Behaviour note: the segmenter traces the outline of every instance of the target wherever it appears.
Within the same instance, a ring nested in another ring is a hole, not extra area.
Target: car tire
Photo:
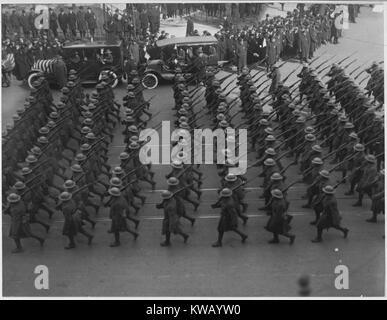
[[[145,74],[142,80],[142,84],[145,88],[149,89],[153,89],[157,87],[159,82],[158,76],[152,73],[148,73],[146,74]]]
[[[38,76],[38,72],[34,72],[30,73],[30,74],[27,79],[28,86],[32,89],[34,88],[32,84],[36,79],[37,81]]]
[[[119,83],[119,79],[115,72],[114,72],[111,70],[104,70],[104,71],[100,73],[99,78],[100,81],[102,77],[102,73],[107,72],[112,82],[111,87],[111,88],[115,88],[118,84]]]

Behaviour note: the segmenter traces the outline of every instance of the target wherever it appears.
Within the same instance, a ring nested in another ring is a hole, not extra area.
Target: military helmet
[[[282,180],[283,178],[281,174],[277,172],[276,172],[272,174],[270,178],[272,180]]]
[[[71,200],[72,196],[72,194],[66,191],[62,192],[59,196],[59,200],[62,200],[60,201],[65,202]]]
[[[374,155],[368,154],[370,155],[366,155],[365,158],[367,162],[372,163],[376,163],[376,157]]]
[[[167,181],[168,185],[173,186],[177,185],[179,184],[179,180],[175,177],[170,177]]]
[[[308,141],[312,142],[316,140],[316,137],[312,134],[309,134],[305,135],[305,140]]]
[[[71,166],[71,170],[74,172],[80,173],[84,171],[83,170],[82,168],[79,164],[75,164]]]
[[[275,198],[281,199],[283,198],[283,194],[281,190],[277,189],[273,189],[272,191],[271,189],[271,195]]]
[[[72,180],[66,180],[63,185],[63,188],[67,189],[71,189],[76,187],[76,183]]]
[[[125,160],[129,158],[129,154],[126,152],[122,152],[121,154],[120,152],[119,159],[121,160]]]
[[[271,158],[267,158],[264,162],[264,165],[269,166],[274,166],[276,164],[275,160]]]
[[[220,197],[231,197],[232,195],[232,190],[228,188],[223,188],[220,193]]]
[[[121,187],[122,185],[122,181],[121,179],[117,177],[114,177],[109,180],[109,184],[114,187]]]
[[[313,145],[312,148],[313,151],[320,153],[322,153],[322,148],[318,145]]]
[[[20,181],[18,181],[14,184],[13,188],[17,190],[22,190],[26,188],[26,184],[25,186],[24,182]]]
[[[322,158],[316,157],[312,159],[312,164],[322,165],[323,164],[323,160],[321,159]]]
[[[326,170],[321,170],[319,173],[322,177],[327,178],[329,178],[329,172]]]
[[[111,172],[114,175],[119,176],[124,174],[124,173],[123,169],[119,166],[115,167],[114,167]]]
[[[7,200],[10,203],[15,203],[19,202],[21,198],[20,195],[19,195],[15,193],[12,193],[8,195]]]
[[[109,188],[108,191],[109,194],[114,197],[118,197],[122,194],[121,193],[120,189],[116,187],[111,187],[113,188]]]
[[[322,189],[324,193],[329,194],[334,194],[335,191],[333,187],[329,185],[326,186],[322,188],[324,189]]]
[[[173,193],[167,190],[164,190],[161,194],[162,199],[170,199],[173,195]]]
[[[354,148],[354,150],[358,152],[362,152],[365,151],[365,148],[363,144],[358,143],[356,144],[355,144],[353,148]]]

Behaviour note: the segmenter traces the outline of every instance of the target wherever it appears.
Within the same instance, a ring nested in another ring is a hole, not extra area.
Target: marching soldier
[[[322,241],[322,233],[324,229],[334,228],[342,232],[346,239],[349,231],[350,230],[341,226],[341,222],[342,218],[338,210],[336,198],[334,194],[335,192],[333,186],[327,185],[322,188],[324,194],[321,202],[322,208],[322,215],[318,219],[316,223],[317,231],[317,237],[311,241],[317,243]]]
[[[233,193],[231,189],[225,188],[220,191],[220,197],[217,203],[210,206],[213,208],[221,208],[221,215],[218,226],[218,240],[211,246],[216,247],[221,247],[223,238],[224,232],[230,231],[234,231],[236,233],[241,237],[242,243],[246,243],[245,242],[248,236],[239,230],[238,227],[237,211],[235,208],[235,203],[232,197]]]

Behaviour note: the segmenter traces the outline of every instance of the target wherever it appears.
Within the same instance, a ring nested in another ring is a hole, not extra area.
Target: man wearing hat
[[[180,235],[184,238],[184,243],[186,243],[189,237],[188,234],[184,233],[181,228],[181,225],[177,208],[177,201],[174,195],[171,191],[166,190],[162,192],[161,196],[163,200],[162,203],[156,205],[156,209],[164,209],[164,216],[162,224],[162,235],[165,235],[165,241],[160,244],[162,246],[170,246],[171,244],[170,239],[171,233]]]
[[[31,237],[39,241],[39,242],[42,247],[44,243],[44,239],[35,235],[30,229],[27,216],[26,208],[19,194],[11,193],[7,198],[9,205],[9,209],[8,211],[11,217],[11,223],[9,235],[14,241],[16,245],[16,249],[13,250],[12,253],[19,253],[23,251],[21,243],[21,239]]]
[[[179,216],[184,218],[190,221],[191,225],[193,226],[195,222],[195,218],[194,218],[190,216],[186,213],[186,209],[183,200],[182,196],[184,193],[184,189],[183,191],[179,191],[182,187],[180,184],[179,180],[175,177],[169,177],[167,181],[168,187],[168,191],[169,191],[174,194],[174,195],[176,202],[176,211]],[[197,207],[195,207],[196,211]]]
[[[265,229],[273,234],[273,239],[269,241],[270,244],[274,244],[279,243],[279,234],[289,239],[291,244],[293,244],[295,239],[295,235],[289,233],[291,228],[289,223],[289,219],[287,218],[286,213],[288,206],[280,189],[274,189],[270,191],[272,198],[270,205],[270,209],[271,215],[265,227]]]
[[[321,189],[323,193],[321,204],[322,208],[322,212],[321,217],[319,217],[316,223],[317,231],[317,237],[311,241],[317,243],[322,241],[322,233],[324,229],[334,228],[342,232],[346,239],[348,234],[349,229],[341,227],[341,222],[342,218],[338,210],[337,201],[334,194],[335,192],[334,188],[330,185],[327,185]]]
[[[365,157],[365,161],[360,180],[359,181],[357,185],[358,197],[358,201],[352,206],[362,206],[362,202],[364,194],[365,192],[371,199],[372,197],[372,186],[374,181],[377,180],[378,176],[378,172],[376,168],[376,160],[375,156],[371,155],[366,155]]]
[[[248,220],[248,216],[241,214],[246,212],[248,207],[248,204],[243,201],[246,193],[244,187],[245,182],[239,178],[241,177],[231,174],[227,174],[224,178],[224,182],[222,183],[223,187],[222,189],[225,188],[229,188],[227,189],[233,190],[233,199],[235,202],[235,209],[237,210],[238,216],[238,217],[242,219],[244,226]],[[242,213],[241,210],[240,205],[241,207],[242,205]]]
[[[220,191],[218,203],[211,205],[212,208],[221,208],[221,216],[218,225],[218,240],[211,246],[216,247],[221,247],[223,238],[224,232],[230,231],[234,231],[236,233],[241,237],[242,243],[245,243],[245,241],[249,237],[238,229],[238,224],[237,211],[235,208],[235,203],[232,197],[233,195],[233,190],[225,188]]]
[[[30,224],[35,223],[39,224],[45,228],[47,234],[51,226],[37,218],[38,209],[39,209],[33,201],[33,193],[32,188],[36,187],[33,185],[28,188],[26,186],[22,181],[17,181],[12,188],[14,192],[14,193],[18,194],[21,198],[21,201],[23,201],[24,205],[29,216],[29,222]],[[39,183],[38,181],[37,186]],[[33,182],[36,183],[36,181]]]
[[[372,217],[366,220],[368,222],[372,223],[376,223],[377,221],[377,216],[380,212],[381,213],[385,214],[384,195],[385,184],[384,183],[384,169],[378,173],[378,175],[377,179],[373,181],[372,186],[372,206],[371,204]]]
[[[84,236],[88,238],[88,245],[91,245],[92,240],[93,236],[84,230],[82,226],[82,222],[75,202],[72,198],[72,194],[68,192],[64,191],[59,196],[60,202],[59,207],[63,214],[65,219],[63,227],[62,234],[68,237],[70,243],[64,249],[72,249],[76,247],[75,240],[75,236],[79,233],[83,234]]]
[[[111,220],[111,226],[108,232],[114,234],[114,242],[109,247],[115,247],[120,246],[120,232],[126,232],[130,233],[134,236],[134,240],[136,240],[139,234],[137,232],[130,230],[128,226],[126,221],[126,217],[125,213],[129,211],[129,207],[125,199],[121,195],[121,190],[117,187],[109,188],[108,193],[112,196],[108,203],[110,207],[110,211],[109,216]]]

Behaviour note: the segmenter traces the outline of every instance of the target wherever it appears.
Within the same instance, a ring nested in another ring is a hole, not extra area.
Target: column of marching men
[[[292,216],[287,213],[290,203],[287,197],[287,190],[297,183],[307,184],[304,208],[313,208],[316,218],[310,223],[318,228],[314,242],[321,242],[323,229],[333,228],[339,230],[346,238],[349,230],[342,226],[334,190],[341,184],[348,182],[349,189],[346,195],[358,194],[358,201],[353,205],[361,207],[364,193],[372,199],[372,215],[368,222],[376,222],[378,213],[384,213],[384,170],[380,168],[384,162],[384,137],[383,118],[375,115],[376,108],[340,65],[334,63],[328,73],[323,73],[328,67],[312,69],[312,65],[304,65],[298,76],[299,80],[288,86],[281,82],[271,84],[269,94],[261,96],[268,86],[261,88],[267,81],[259,82],[266,74],[244,68],[236,81],[241,94],[231,101],[227,101],[227,95],[236,88],[227,89],[231,83],[221,88],[228,76],[218,81],[215,70],[208,73],[205,82],[206,113],[194,109],[204,97],[199,93],[201,86],[189,90],[190,82],[178,72],[173,83],[177,127],[192,133],[201,117],[212,117],[215,129],[224,130],[226,138],[225,150],[217,150],[227,157],[225,163],[217,165],[220,180],[219,199],[212,207],[222,209],[218,227],[218,239],[212,246],[221,247],[224,232],[233,231],[239,234],[244,244],[248,236],[237,227],[240,218],[244,226],[247,222],[244,184],[258,177],[262,178],[260,198],[264,199],[264,206],[258,209],[267,212],[269,219],[265,229],[274,235],[270,243],[279,243],[279,234],[287,238],[292,245],[296,236],[290,233]],[[115,129],[120,120],[120,105],[114,101],[114,94],[108,82],[108,76],[102,78],[91,95],[84,94],[75,71],[71,70],[59,102],[55,106],[44,76],[40,77],[22,109],[17,110],[13,126],[7,125],[7,131],[3,133],[3,196],[9,202],[3,211],[11,215],[11,236],[16,242],[15,252],[22,251],[20,238],[34,237],[43,245],[44,239],[35,235],[29,227],[29,223],[38,223],[48,231],[50,226],[38,215],[38,210],[47,212],[50,218],[58,209],[64,216],[63,234],[69,238],[68,250],[75,247],[74,237],[79,233],[85,235],[90,245],[94,236],[86,230],[86,221],[94,228],[95,224],[85,206],[94,208],[96,215],[102,205],[110,208],[111,227],[109,231],[115,237],[111,246],[120,246],[120,232],[130,232],[136,240],[138,233],[129,228],[127,220],[133,222],[136,230],[140,221],[136,217],[140,208],[137,199],[143,205],[145,201],[139,181],[147,182],[155,189],[151,164],[145,165],[140,162],[139,153],[145,141],[140,141],[139,133],[153,116],[149,111],[150,101],[145,101],[140,79],[134,73],[127,88],[127,94],[124,98],[125,116],[122,121],[125,149],[119,156],[120,166],[112,168],[107,164],[107,151]],[[180,218],[184,218],[194,225],[196,219],[187,213],[186,201],[193,206],[195,213],[200,203],[202,176],[198,166],[187,159],[194,154],[179,151],[172,155],[172,171],[167,176],[168,190],[162,192],[162,202],[155,207],[164,211],[162,233],[166,236],[162,246],[169,246],[171,233],[178,234],[187,242],[188,236],[183,230]],[[256,161],[247,168],[262,166],[262,173],[248,180],[244,175],[230,174],[228,169],[238,167],[238,162],[230,156],[233,148],[238,155],[237,137],[233,130],[247,126],[251,152],[256,152]],[[292,166],[298,164],[301,178],[285,185],[286,171]],[[236,127],[232,121],[238,113],[230,114],[239,98],[244,116]],[[342,171],[342,178],[334,184],[331,175],[332,171]],[[187,148],[188,140],[182,138],[174,144],[180,149]],[[285,168],[280,161],[283,157],[294,158]],[[65,181],[61,187],[54,183],[55,175]],[[263,107],[270,102],[274,112],[269,112]],[[367,84],[369,92],[381,83]],[[332,157],[334,166],[328,169],[327,160]],[[328,75],[327,87],[320,79]],[[105,203],[105,196],[111,196]]]
[[[57,210],[62,211],[64,218],[63,234],[69,238],[68,250],[75,247],[74,237],[79,233],[86,236],[90,245],[94,236],[85,229],[85,223],[89,222],[94,229],[95,224],[85,207],[92,206],[97,214],[101,206],[96,199],[103,201],[106,192],[100,189],[108,189],[110,185],[101,178],[110,175],[110,167],[107,163],[107,148],[113,137],[113,131],[119,119],[119,109],[114,101],[114,94],[108,82],[108,77],[104,75],[94,91],[89,95],[85,95],[75,71],[71,69],[66,87],[62,88],[62,95],[59,102],[55,105],[49,90],[48,84],[43,75],[34,84],[34,88],[24,104],[25,109],[20,111],[13,117],[14,125],[8,128],[10,132],[3,132],[3,169],[3,191],[9,205],[2,209],[11,216],[10,235],[16,243],[15,253],[22,251],[21,238],[32,237],[38,239],[43,246],[44,240],[33,233],[29,225],[31,223],[39,223],[49,231],[49,225],[38,218],[38,209],[47,212],[50,219]],[[65,181],[60,187],[54,181],[55,175]],[[54,203],[46,201],[48,196]],[[53,188],[58,196],[52,194]]]

